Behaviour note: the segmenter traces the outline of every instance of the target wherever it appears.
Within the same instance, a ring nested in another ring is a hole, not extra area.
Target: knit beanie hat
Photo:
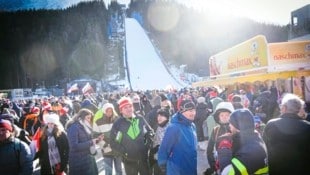
[[[240,96],[241,95],[234,95],[232,98],[232,102],[242,102],[242,100]]]
[[[205,103],[206,101],[205,97],[198,97],[197,99],[197,103]]]
[[[54,124],[58,126],[58,129],[63,130],[64,130],[63,126],[60,122],[59,118],[60,118],[58,114],[53,113],[50,113],[43,115],[43,120],[46,124],[50,123]]]
[[[34,115],[39,115],[40,111],[40,108],[36,106],[35,106],[31,109],[31,113],[36,114]]]
[[[62,116],[67,114],[69,110],[68,107],[65,106],[63,107],[59,110],[59,115],[61,115]]]
[[[13,127],[11,122],[9,120],[1,119],[0,120],[0,128],[4,128],[11,132],[13,131]]]
[[[159,109],[157,112],[157,117],[161,116],[166,118],[166,120],[158,122],[158,126],[162,127],[167,126],[165,125],[169,122],[169,118],[170,116],[168,111],[163,109]]]
[[[188,100],[183,100],[181,103],[180,107],[180,111],[181,113],[185,112],[189,110],[195,109],[196,107],[194,103],[192,102],[194,101]]]
[[[157,116],[160,115],[167,118],[169,121],[169,112],[168,111],[163,109],[159,109],[157,112]]]
[[[56,125],[59,125],[60,123],[59,119],[59,115],[58,115],[54,113],[50,113],[52,114],[47,114],[43,115],[43,119],[46,124],[48,123],[52,123]]]
[[[132,98],[127,97],[123,97],[118,101],[119,109],[120,110],[127,105],[133,105],[133,103],[131,99]]]
[[[140,103],[140,99],[139,95],[135,94],[132,98],[132,102],[135,103]]]
[[[164,94],[162,93],[158,95],[161,97],[161,101],[163,101],[168,100],[167,96]]]
[[[231,113],[229,122],[236,128],[242,132],[243,131],[254,131],[255,126],[254,124],[254,120],[252,112],[247,109],[243,108],[244,109],[238,109]]]
[[[153,107],[158,106],[162,105],[161,104],[161,100],[162,101],[160,96],[158,95],[159,96],[155,96],[151,101]]]
[[[106,110],[110,108],[114,111],[114,107],[112,103],[105,103],[102,108],[104,113],[106,113]]]

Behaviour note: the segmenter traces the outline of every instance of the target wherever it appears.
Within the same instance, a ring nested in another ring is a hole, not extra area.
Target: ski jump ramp
[[[179,89],[183,86],[177,82],[167,70],[156,51],[141,25],[133,18],[125,18],[126,40],[127,62],[126,66],[128,70],[131,84],[133,90],[144,90],[165,89],[169,86]]]

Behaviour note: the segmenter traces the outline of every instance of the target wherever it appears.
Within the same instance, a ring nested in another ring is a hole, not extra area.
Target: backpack
[[[214,130],[215,136],[215,147],[216,153],[215,157],[216,163],[216,170],[221,172],[226,166],[230,164],[232,156],[232,140],[231,135],[226,134],[219,136],[218,137],[220,127],[216,127]]]

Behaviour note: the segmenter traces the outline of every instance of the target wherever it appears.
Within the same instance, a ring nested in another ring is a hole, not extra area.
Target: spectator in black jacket
[[[310,174],[310,170],[309,167],[310,161],[309,157],[310,153],[310,122],[304,120],[304,116],[301,116],[300,113],[304,108],[304,101],[300,98],[294,94],[286,94],[283,98],[280,106],[281,110],[281,114],[279,118],[273,119],[268,122],[264,130],[264,134],[263,134],[267,147],[268,151],[269,175],[288,174]]]
[[[161,98],[158,94],[157,96],[153,97],[152,102],[153,102],[153,106],[151,110],[147,115],[146,113],[146,119],[147,121],[153,129],[154,130],[156,130],[158,126],[157,121],[157,112],[161,107]]]
[[[148,127],[145,122],[145,121],[142,117],[135,114],[134,111],[133,103],[131,99],[127,97],[122,97],[118,102],[121,115],[113,124],[110,134],[110,141],[112,150],[114,151],[123,157],[123,161],[125,169],[126,175],[147,175],[150,173],[148,164],[147,157],[148,148],[145,143],[145,137],[147,133]]]
[[[213,104],[209,103],[207,105],[205,97],[200,97],[198,99],[197,97],[196,114],[194,121],[194,122],[196,126],[197,134],[197,138],[198,142],[200,142],[206,140],[207,138],[205,137],[208,137],[204,135],[203,128],[203,124],[204,122],[212,112],[212,105]]]
[[[45,114],[43,117],[46,124],[42,129],[42,133],[40,136],[40,147],[38,153],[37,151],[37,156],[39,160],[41,168],[40,173],[43,175],[62,173],[67,173],[68,167],[68,163],[69,145],[67,135],[62,125],[59,120],[59,116],[56,114]]]

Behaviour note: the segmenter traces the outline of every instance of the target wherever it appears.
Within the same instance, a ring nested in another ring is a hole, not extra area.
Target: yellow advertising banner
[[[310,70],[306,70],[302,71],[289,71],[277,72],[260,74],[241,76],[237,77],[223,78],[211,80],[207,80],[193,83],[191,87],[202,87],[221,86],[232,85],[236,83],[253,83],[257,81],[263,82],[267,80],[287,79],[296,77],[296,78],[304,76],[305,77],[310,77]]]
[[[268,63],[267,44],[266,38],[262,34],[257,36],[226,50],[210,57],[209,62],[210,77],[212,78],[232,76],[236,76],[252,74],[258,72],[262,73],[267,72]]]
[[[306,41],[296,41],[290,42],[274,43],[270,43],[268,44],[269,52],[269,72],[276,72],[286,70],[299,70],[310,69],[310,40]]]

